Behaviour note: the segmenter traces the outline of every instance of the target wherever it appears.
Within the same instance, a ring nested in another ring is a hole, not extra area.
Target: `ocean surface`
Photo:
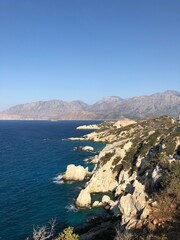
[[[49,219],[57,219],[57,224],[56,229],[59,231],[68,226],[76,226],[83,223],[97,215],[105,214],[104,208],[95,209],[77,210],[74,205],[74,201],[83,186],[85,182],[77,183],[59,183],[58,178],[59,174],[65,171],[67,165],[72,163],[76,165],[80,164],[87,167],[87,163],[84,160],[95,153],[90,153],[78,151],[74,151],[75,146],[81,146],[90,145],[94,147],[96,151],[100,151],[104,146],[103,144],[84,141],[73,141],[65,140],[69,137],[79,137],[92,131],[87,130],[76,130],[77,126],[86,124],[99,123],[98,121],[59,121],[55,122],[49,121],[0,121],[0,240],[22,240],[33,233],[33,225],[37,225],[41,226],[48,223]],[[92,170],[92,164],[90,167]]]

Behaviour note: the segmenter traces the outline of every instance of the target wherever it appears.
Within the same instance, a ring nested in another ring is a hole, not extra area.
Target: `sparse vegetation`
[[[50,220],[48,224],[49,225],[44,225],[41,227],[40,228],[37,224],[37,226],[33,226],[33,236],[31,237],[26,238],[26,240],[48,240],[52,239],[53,235],[54,237],[55,230],[56,220]]]
[[[113,152],[109,152],[107,153],[102,157],[101,157],[100,161],[102,165],[106,164],[111,158],[112,157],[114,156],[114,150]]]
[[[74,230],[73,227],[67,227],[69,228],[65,228],[62,233],[58,234],[60,235],[54,239],[56,240],[78,240],[79,238],[79,236],[72,231]]]
[[[55,230],[56,220],[52,220],[50,221],[49,221],[48,225],[45,225],[41,227],[37,226],[35,227],[34,225],[33,230],[33,236],[31,237],[26,238],[26,240],[78,240],[79,238],[78,234],[75,234],[74,232],[74,228],[72,227],[68,227],[63,230],[57,237],[53,238],[55,234]]]
[[[115,157],[113,161],[112,166],[116,166],[121,160],[122,159],[118,156],[116,157]]]
[[[123,164],[121,163],[117,165],[113,168],[113,173],[117,172],[118,174],[123,168]]]

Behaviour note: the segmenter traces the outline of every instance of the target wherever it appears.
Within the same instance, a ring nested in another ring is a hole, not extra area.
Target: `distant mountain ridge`
[[[161,93],[156,93],[149,96],[140,96],[134,97],[127,99],[123,99],[117,96],[105,97],[98,101],[93,105],[89,105],[79,100],[68,102],[60,100],[41,101],[17,105],[12,107],[7,110],[0,113],[0,119],[21,119],[48,120],[52,119],[57,120],[76,120],[87,119],[91,120],[100,119],[113,119],[128,118],[137,119],[149,117],[154,117],[162,115],[179,116],[180,114],[180,91],[172,91],[168,90],[168,91]]]

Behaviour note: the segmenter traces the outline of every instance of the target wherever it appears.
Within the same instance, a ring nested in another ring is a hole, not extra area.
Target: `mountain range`
[[[180,91],[172,91],[168,90],[168,91],[161,93],[157,93],[147,96],[138,96],[126,99],[123,99],[117,96],[105,97],[95,103],[96,104],[89,105],[79,100],[68,102],[60,100],[40,101],[29,103],[17,105],[10,108],[0,113],[0,119],[8,119],[12,120],[14,119],[21,120],[25,119],[38,120],[89,120],[101,119],[103,120],[110,119],[117,119],[126,118],[137,119],[160,116],[160,115],[179,116],[180,114]]]

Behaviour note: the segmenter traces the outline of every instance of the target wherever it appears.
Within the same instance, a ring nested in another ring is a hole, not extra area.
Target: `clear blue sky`
[[[16,104],[40,100],[61,99],[67,101],[80,99],[88,103],[93,103],[104,96],[119,96],[125,98],[140,95],[147,95],[157,92],[162,92],[168,89],[180,90],[180,0],[0,0],[0,110]]]

